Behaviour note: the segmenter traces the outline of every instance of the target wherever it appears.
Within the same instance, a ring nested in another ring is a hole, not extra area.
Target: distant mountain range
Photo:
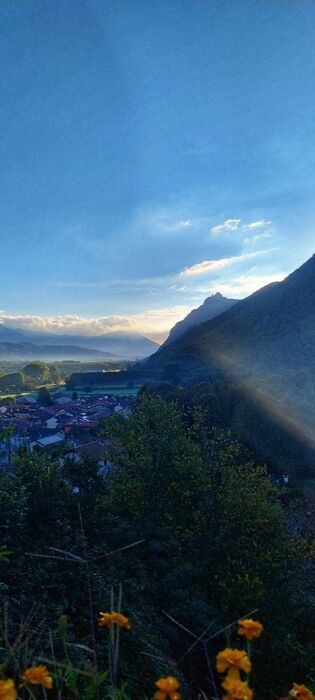
[[[100,359],[140,359],[148,356],[159,347],[157,343],[137,333],[127,333],[121,332],[109,333],[98,336],[70,335],[58,335],[50,333],[31,331],[23,331],[0,324],[0,357],[4,359],[20,359],[33,358],[46,360],[63,359]]]
[[[297,418],[310,428],[310,433],[315,437],[315,255],[284,280],[264,287],[247,298],[236,303],[229,309],[211,320],[191,328],[173,342],[166,344],[142,364],[142,368],[149,371],[154,370],[160,378],[184,385],[189,385],[204,381],[214,381],[219,378],[228,378],[246,383],[251,382],[263,392],[267,392],[266,400],[271,397],[274,406],[281,412]]]
[[[164,344],[166,346],[175,341],[189,329],[194,326],[206,321],[209,321],[230,308],[237,302],[237,300],[229,299],[223,296],[218,291],[217,293],[205,299],[205,300],[201,306],[191,311],[183,320],[178,322],[171,330]]]
[[[0,343],[0,359],[5,360],[9,359],[14,360],[40,359],[48,362],[59,361],[67,359],[87,360],[100,359],[110,359],[115,360],[116,356],[110,353],[79,347],[68,345],[47,345],[41,346],[26,342],[18,343]]]

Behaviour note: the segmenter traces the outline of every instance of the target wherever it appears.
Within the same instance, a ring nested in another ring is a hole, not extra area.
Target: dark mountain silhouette
[[[212,320],[201,324],[189,330],[177,340],[163,347],[143,364],[143,369],[154,370],[157,377],[185,385],[189,385],[203,381],[214,381],[222,377],[252,384],[267,396],[260,395],[262,400],[271,400],[275,409],[284,412],[289,411],[291,417],[304,421],[310,428],[314,437],[315,413],[315,255],[281,282],[271,284],[261,289]]]
[[[217,292],[217,293],[205,299],[205,300],[201,306],[191,311],[183,320],[178,322],[171,330],[168,337],[165,342],[164,346],[168,345],[176,340],[190,328],[201,323],[212,319],[232,307],[237,301],[237,300],[225,298],[221,293]]]

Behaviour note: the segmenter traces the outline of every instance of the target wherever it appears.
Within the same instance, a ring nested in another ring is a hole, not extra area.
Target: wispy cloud
[[[129,223],[129,228],[136,234],[142,231],[149,231],[151,235],[163,233],[174,233],[184,231],[197,225],[200,223],[199,215],[196,216],[194,207],[184,202],[179,202],[175,205],[150,207],[140,207],[134,211]]]
[[[240,275],[229,280],[218,282],[212,285],[204,285],[195,287],[194,291],[203,298],[219,291],[223,295],[231,298],[242,299],[248,296],[254,292],[267,285],[274,282],[281,281],[287,276],[288,272],[284,273],[283,271],[277,273],[267,274],[259,274],[259,270],[253,267],[248,274]],[[201,300],[199,296],[197,300]]]
[[[182,219],[174,223],[170,221],[171,222],[160,222],[157,226],[162,230],[168,232],[179,232],[186,229],[191,228],[195,225],[195,221],[191,219]]]
[[[192,220],[188,219],[186,220],[180,220],[176,225],[181,228],[184,228],[191,227],[193,224]]]
[[[226,220],[221,224],[211,227],[211,234],[217,235],[224,232],[235,231],[239,229],[246,229],[250,231],[255,231],[264,227],[272,225],[272,220],[263,220],[263,219],[251,222],[247,224],[241,224],[241,219],[232,218]]]
[[[281,281],[285,278],[288,273],[278,272],[280,273],[262,275],[256,274],[241,275],[225,283],[219,283],[216,290],[221,292],[225,296],[240,299],[245,298],[259,289],[271,283]]]
[[[259,221],[255,221],[248,224],[244,224],[244,228],[246,228],[250,230],[255,230],[272,224],[273,223],[269,220],[257,220]]]
[[[271,250],[264,250],[262,251],[257,251],[249,253],[245,253],[237,256],[232,256],[228,258],[223,258],[215,260],[205,260],[199,263],[195,264],[190,267],[186,268],[182,271],[180,273],[181,276],[188,277],[202,275],[206,273],[210,273],[215,272],[233,264],[242,262],[265,254]]]
[[[271,231],[268,231],[263,233],[252,236],[246,237],[244,239],[244,243],[246,244],[250,244],[269,239],[274,235]]]
[[[211,232],[215,235],[217,235],[225,231],[232,231],[237,230],[241,222],[241,219],[228,219],[222,223],[211,228]]]

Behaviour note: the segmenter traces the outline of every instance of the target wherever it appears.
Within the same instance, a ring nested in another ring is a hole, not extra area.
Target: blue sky
[[[190,309],[216,290],[238,299],[296,268],[314,252],[315,190],[315,3],[311,0],[55,0],[30,1],[2,0],[0,7],[1,99],[1,182],[0,225],[1,247],[0,306],[6,324],[94,332],[112,329],[134,328],[157,338]]]

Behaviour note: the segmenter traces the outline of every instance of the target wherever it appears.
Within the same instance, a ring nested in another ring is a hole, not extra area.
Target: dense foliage
[[[263,463],[268,463],[273,474],[280,477],[285,473],[289,475],[291,485],[305,486],[313,476],[315,454],[312,442],[305,440],[305,436],[298,431],[296,426],[279,414],[277,407],[265,398],[252,386],[234,381],[229,382],[221,380],[211,384],[205,383],[191,387],[177,387],[168,383],[156,383],[148,386],[151,392],[168,401],[173,401],[180,407],[185,425],[188,429],[197,419],[208,436],[212,426],[229,431]]]
[[[143,392],[129,421],[118,416],[105,420],[103,431],[111,438],[112,466],[105,477],[93,461],[59,463],[25,451],[18,457],[12,471],[1,475],[0,502],[1,541],[12,553],[8,560],[1,560],[1,598],[9,607],[12,628],[33,609],[34,620],[43,624],[33,651],[33,661],[51,655],[48,629],[52,630],[55,652],[59,654],[58,638],[54,632],[60,615],[69,615],[69,641],[80,641],[81,647],[72,649],[79,663],[83,663],[91,642],[90,605],[96,620],[98,611],[109,609],[110,588],[123,587],[123,610],[132,621],[132,630],[121,641],[121,679],[125,679],[131,698],[151,696],[153,680],[160,675],[175,674],[182,680],[183,696],[194,698],[201,687],[210,697],[213,693],[202,643],[191,644],[209,625],[210,637],[223,627],[256,609],[265,627],[255,664],[256,698],[274,697],[285,693],[292,681],[308,681],[311,663],[311,596],[309,588],[309,552],[307,539],[293,535],[288,527],[289,502],[285,508],[280,494],[263,468],[255,464],[230,434],[204,420],[202,410],[189,416],[172,403]],[[106,639],[102,631],[95,636],[100,661],[106,667]],[[212,659],[224,642],[221,634],[208,642],[207,651]],[[121,551],[117,550],[137,542],[135,546]]]

